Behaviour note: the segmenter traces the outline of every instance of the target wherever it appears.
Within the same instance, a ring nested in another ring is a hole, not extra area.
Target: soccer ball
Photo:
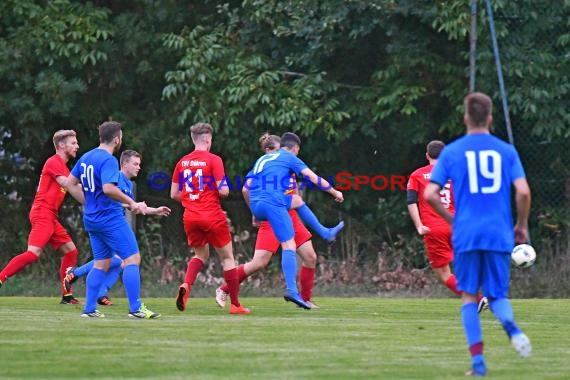
[[[511,254],[511,261],[514,266],[520,268],[527,268],[533,265],[536,259],[536,253],[534,249],[531,245],[527,244],[521,244],[516,246],[515,246]]]

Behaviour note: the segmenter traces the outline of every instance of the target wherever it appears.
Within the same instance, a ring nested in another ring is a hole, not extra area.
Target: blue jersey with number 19
[[[452,242],[456,253],[478,250],[510,252],[514,245],[514,237],[511,204],[511,186],[514,181],[526,176],[517,152],[513,146],[490,134],[467,134],[444,148],[432,173],[430,181],[443,187],[449,179],[453,182],[456,211],[453,226],[453,235]]]
[[[83,187],[85,198],[84,218],[85,228],[88,230],[97,229],[104,226],[112,225],[118,221],[124,221],[123,210],[121,203],[110,198],[103,193],[103,184],[110,183],[118,184],[119,180],[119,167],[117,159],[104,149],[95,148],[82,156],[77,162],[71,172],[72,175],[79,179]]]

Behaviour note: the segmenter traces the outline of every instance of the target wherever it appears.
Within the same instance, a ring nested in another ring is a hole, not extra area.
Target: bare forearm
[[[423,224],[420,218],[419,211],[418,207],[416,203],[412,204],[408,204],[408,209],[410,217],[416,228],[420,228]]]

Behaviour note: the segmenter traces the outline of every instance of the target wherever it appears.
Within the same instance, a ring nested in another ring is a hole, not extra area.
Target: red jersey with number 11
[[[410,175],[407,186],[407,190],[415,190],[418,194],[418,206],[422,223],[426,226],[431,228],[447,224],[443,218],[434,211],[424,198],[423,194],[426,187],[429,182],[434,165],[427,165],[416,170]],[[443,205],[449,212],[453,214],[455,213],[453,201],[453,195],[451,187],[451,182],[447,182],[440,192],[440,198]]]
[[[216,182],[222,180],[225,176],[223,161],[219,156],[206,151],[195,150],[181,158],[174,170],[172,177],[172,183],[177,184],[181,194],[181,202],[184,208],[184,219],[210,219],[224,215],[222,210]]]

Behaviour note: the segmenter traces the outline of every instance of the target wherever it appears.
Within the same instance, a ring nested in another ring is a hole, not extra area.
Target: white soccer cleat
[[[531,356],[532,351],[532,347],[529,339],[524,333],[520,333],[511,337],[511,343],[514,348],[517,352],[522,358],[527,358]]]
[[[215,300],[218,306],[223,309],[225,308],[227,300],[229,294],[222,290],[220,286],[216,289],[216,293]]]

